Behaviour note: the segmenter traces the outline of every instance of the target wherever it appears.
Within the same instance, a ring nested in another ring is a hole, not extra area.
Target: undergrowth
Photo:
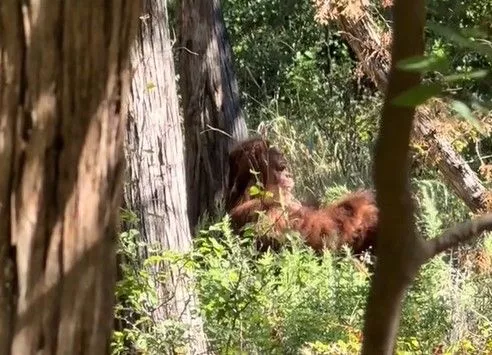
[[[252,237],[240,238],[232,232],[227,215],[223,220],[201,231],[196,238],[193,251],[186,254],[165,253],[162,258],[193,271],[197,280],[196,291],[199,295],[206,333],[215,351],[220,354],[250,353],[295,354],[356,354],[360,349],[365,301],[369,287],[372,259],[367,255],[362,258],[352,257],[347,249],[338,254],[326,252],[320,257],[304,246],[296,235],[289,235],[289,247],[278,253],[257,254]],[[489,271],[478,273],[471,268],[458,267],[447,254],[434,259],[423,268],[405,301],[398,343],[398,354],[429,353],[439,347],[446,353],[480,354],[492,351],[490,337],[492,330],[492,282]],[[128,346],[148,354],[168,353],[169,349],[179,349],[182,344],[176,324],[154,324],[150,319],[150,310],[163,300],[155,299],[154,289],[143,270],[125,269],[122,280],[118,282],[117,295],[131,295],[132,303],[124,307],[120,303],[116,309],[117,318],[124,319],[127,324],[125,331],[118,331],[113,338],[113,354],[131,353]],[[482,249],[491,252],[492,240],[487,238]],[[119,251],[127,253],[135,249],[130,243]],[[131,307],[132,311],[125,317],[123,311]]]

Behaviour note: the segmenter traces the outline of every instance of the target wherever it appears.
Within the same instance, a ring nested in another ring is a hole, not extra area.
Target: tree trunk
[[[97,0],[58,2],[42,0],[27,2],[19,0],[1,0],[0,5],[0,161],[2,171],[0,182],[0,354],[107,354],[112,325],[115,272],[114,244],[122,184],[124,123],[126,108],[121,98],[128,95],[128,55],[139,11],[139,0]]]
[[[445,138],[439,136],[432,124],[433,117],[443,117],[448,110],[442,101],[434,99],[431,105],[418,107],[413,131],[419,141],[429,146],[429,153],[433,155],[432,161],[436,162],[438,170],[442,173],[444,179],[460,199],[473,211],[485,210],[490,209],[489,193],[476,174]],[[368,11],[359,12],[359,16],[350,16],[350,12],[342,12],[334,19],[341,30],[342,37],[347,41],[358,57],[365,74],[370,77],[380,91],[385,92],[387,84],[387,77],[390,66],[390,55],[382,41],[383,37],[374,20]]]
[[[144,11],[140,24],[139,36],[132,53],[133,74],[127,131],[128,184],[125,188],[126,203],[139,217],[142,237],[147,244],[156,244],[164,249],[183,252],[189,251],[192,245],[187,213],[186,184],[184,165],[184,148],[175,81],[175,75],[168,21],[166,0],[144,0]],[[201,320],[193,315],[198,305],[192,289],[193,283],[191,278],[187,278],[183,271],[172,269],[167,271],[171,276],[166,284],[156,283],[160,300],[171,299],[153,313],[156,322],[171,318],[181,321],[190,327],[191,338],[189,344],[191,353],[206,353],[206,343]]]
[[[215,214],[217,206],[223,199],[227,184],[228,164],[227,158],[230,147],[237,141],[247,137],[246,125],[241,113],[237,81],[233,70],[231,50],[228,41],[219,0],[181,0],[180,35],[180,86],[183,100],[185,131],[187,183],[188,189],[188,205],[191,227],[195,227],[200,216],[206,211],[211,215]]]
[[[393,62],[389,74],[389,83],[382,111],[382,115],[374,160],[374,175],[379,213],[377,261],[366,308],[362,354],[387,355],[394,354],[395,341],[401,315],[401,305],[407,290],[420,266],[424,247],[421,236],[416,235],[414,211],[411,197],[409,176],[410,170],[409,149],[411,132],[414,121],[415,107],[401,107],[393,105],[393,99],[409,89],[420,84],[421,78],[420,74],[397,69],[395,63],[410,57],[422,55],[424,50],[424,39],[425,11],[424,0],[395,0],[393,12],[394,16],[394,38],[392,46],[392,56]]]
[[[440,236],[426,240],[420,235],[416,234],[414,208],[410,188],[409,177],[410,173],[409,148],[412,126],[415,122],[415,107],[394,106],[393,99],[421,83],[420,73],[399,70],[395,64],[407,58],[424,55],[425,2],[421,0],[412,1],[395,0],[393,9],[394,19],[394,35],[392,47],[392,62],[377,143],[374,162],[374,175],[379,213],[377,261],[366,308],[362,354],[390,355],[395,353],[395,343],[400,321],[402,304],[408,288],[414,280],[421,266],[438,254],[469,241],[487,231],[492,231],[492,213],[477,218],[451,227]]]

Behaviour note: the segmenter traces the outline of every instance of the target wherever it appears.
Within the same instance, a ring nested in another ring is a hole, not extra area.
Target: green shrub
[[[186,254],[164,253],[151,255],[143,264],[137,263],[139,246],[135,241],[138,232],[133,229],[121,235],[119,254],[123,256],[122,279],[118,282],[116,296],[119,301],[115,308],[116,319],[123,324],[113,335],[112,354],[129,354],[135,350],[148,354],[160,354],[181,348],[186,342],[184,324],[171,321],[153,323],[150,313],[160,301],[155,294],[155,282],[168,276],[164,273],[155,276],[142,266],[156,260],[169,262],[178,267],[186,267],[195,275],[205,329],[215,351],[221,354],[237,353],[310,354],[355,354],[360,350],[365,301],[369,287],[372,259],[366,255],[361,258],[352,257],[348,249],[338,253],[325,252],[323,256],[317,256],[294,235],[288,235],[289,245],[280,252],[259,254],[254,247],[254,237],[250,234],[240,238],[231,231],[227,215],[223,220],[202,230],[195,239],[194,251]],[[489,274],[478,274],[471,269],[456,267],[450,256],[440,256],[425,265],[405,299],[398,341],[399,354],[429,353],[440,344],[447,353],[465,352],[478,354],[492,350],[490,339],[492,329],[492,281]],[[492,249],[489,236],[483,243],[485,251]],[[434,212],[431,219],[439,220]]]
[[[337,353],[356,353],[359,346],[366,297],[368,292],[370,275],[368,261],[354,258],[347,253],[335,254],[327,252],[321,257],[315,256],[311,250],[303,246],[295,236],[291,236],[292,245],[279,253],[258,255],[250,238],[240,239],[231,232],[227,219],[200,233],[193,258],[200,260],[200,267],[195,271],[199,281],[198,289],[206,322],[206,329],[215,348],[220,353],[243,351],[247,353],[277,353],[286,354],[303,352],[328,353],[337,349]],[[471,273],[458,275],[467,281],[459,284],[456,270],[443,256],[433,260],[423,268],[405,301],[399,339],[399,348],[402,353],[406,351],[429,353],[436,345],[443,344],[447,347],[466,341],[478,350],[486,350],[486,340],[484,336],[477,338],[475,332],[479,331],[484,334],[491,331],[490,319],[482,313],[482,319],[475,315],[459,337],[450,342],[456,316],[456,301],[470,311],[487,305],[481,297],[486,297],[490,316],[491,294],[456,299],[456,294],[463,295],[467,293],[471,283],[477,288]]]

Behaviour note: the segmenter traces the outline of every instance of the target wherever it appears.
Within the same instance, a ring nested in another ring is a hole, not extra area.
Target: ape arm
[[[246,224],[257,220],[257,213],[262,211],[267,212],[268,217],[276,224],[284,225],[287,221],[286,219],[283,224],[279,220],[299,213],[302,207],[297,201],[293,202],[287,200],[284,202],[280,203],[276,197],[264,197],[262,198],[256,198],[244,201],[245,202],[240,203],[229,212],[230,215],[235,227],[240,228]]]
[[[229,213],[234,224],[240,227],[244,226],[247,223],[254,219],[254,214],[258,211],[264,210],[265,208],[263,201],[259,199],[252,199],[239,204],[233,208]]]

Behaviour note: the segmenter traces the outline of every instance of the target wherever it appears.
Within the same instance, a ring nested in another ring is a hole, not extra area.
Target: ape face
[[[270,147],[268,151],[268,171],[267,186],[277,186],[286,191],[291,192],[294,187],[294,180],[292,175],[288,167],[287,161],[282,153],[278,149],[274,147]]]
[[[287,191],[288,192],[292,192],[293,188],[294,188],[295,184],[293,177],[289,170],[286,169],[277,173],[277,178],[279,187]]]

